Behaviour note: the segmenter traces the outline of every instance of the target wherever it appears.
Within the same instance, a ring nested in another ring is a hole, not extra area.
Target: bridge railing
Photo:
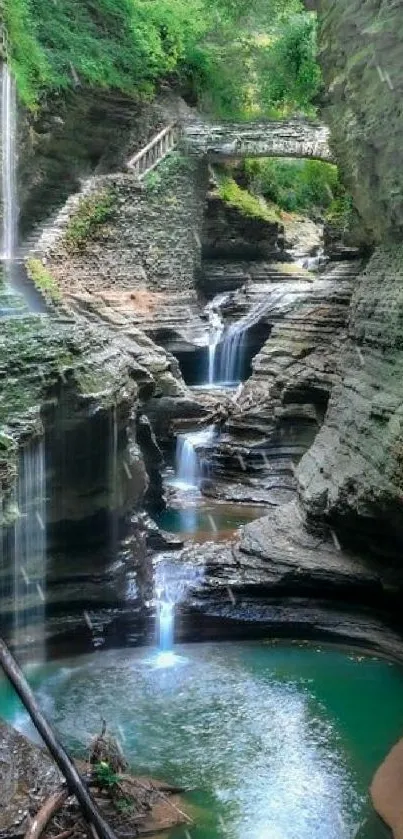
[[[178,123],[172,123],[163,129],[151,139],[149,143],[132,157],[127,164],[128,168],[132,170],[139,180],[155,168],[177,145],[180,137],[181,131],[180,127]]]

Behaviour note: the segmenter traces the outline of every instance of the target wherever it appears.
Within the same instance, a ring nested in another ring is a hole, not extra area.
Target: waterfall
[[[178,435],[177,439],[176,458],[176,474],[177,484],[184,488],[197,488],[203,475],[203,465],[197,450],[200,447],[209,443],[214,435],[214,425],[196,432]]]
[[[168,665],[175,662],[175,657],[173,653],[175,638],[175,607],[185,599],[186,595],[192,587],[199,585],[203,577],[203,568],[193,565],[173,562],[162,557],[162,561],[156,566],[154,582],[156,609],[156,623],[159,657],[159,664]]]
[[[235,325],[229,329],[224,338],[222,345],[219,372],[219,381],[223,383],[239,384],[242,378],[244,363],[244,357],[246,330]]]
[[[45,448],[44,439],[32,441],[22,449],[19,461],[19,471],[17,489],[17,502],[19,515],[14,530],[14,637],[17,644],[31,640],[31,632],[35,646],[35,658],[44,659],[44,621],[46,574],[46,497]]]
[[[217,348],[220,343],[224,327],[223,321],[219,309],[218,309],[212,307],[208,308],[209,324],[209,359],[208,384],[214,384],[215,380],[216,352]]]
[[[9,272],[16,253],[17,235],[17,215],[16,166],[17,159],[16,150],[16,90],[14,81],[6,64],[2,64],[2,96],[1,119],[2,157],[2,203],[3,207],[2,220],[2,236],[1,257],[5,264],[6,271]]]
[[[174,603],[166,600],[163,600],[158,602],[158,620],[159,650],[164,653],[168,653],[172,650],[174,641]]]

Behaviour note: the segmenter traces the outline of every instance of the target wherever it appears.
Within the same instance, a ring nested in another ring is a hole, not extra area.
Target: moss
[[[86,196],[81,199],[77,210],[70,220],[64,237],[65,245],[70,253],[82,252],[85,248],[88,241],[96,238],[102,228],[106,223],[114,218],[116,212],[117,198],[115,191],[112,189],[105,189],[100,192]]]
[[[218,194],[226,203],[240,211],[245,216],[275,223],[281,222],[280,211],[276,205],[267,203],[264,199],[259,199],[246,190],[241,188],[233,178],[227,176],[219,178],[218,190]]]
[[[161,187],[165,187],[169,178],[177,175],[186,173],[191,171],[192,161],[188,157],[181,154],[177,151],[172,151],[160,162],[156,168],[151,171],[144,177],[143,182],[148,191],[158,191]]]
[[[352,199],[346,192],[340,194],[332,200],[331,204],[325,218],[326,222],[336,229],[343,233],[349,230],[352,225],[354,214],[354,207]]]
[[[29,258],[26,264],[28,273],[35,286],[44,296],[47,299],[54,303],[60,302],[61,298],[60,290],[55,279],[38,258]]]

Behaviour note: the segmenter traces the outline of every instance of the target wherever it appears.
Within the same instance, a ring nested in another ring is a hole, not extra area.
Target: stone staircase
[[[70,196],[62,207],[39,229],[34,230],[24,242],[21,247],[19,257],[23,259],[30,255],[42,256],[50,252],[63,235],[68,225],[70,220],[77,210],[81,200],[92,192],[97,191],[99,184],[105,185],[108,177],[104,175],[99,177],[95,176],[81,182],[81,189]],[[127,162],[128,173],[135,176],[136,181],[140,181],[160,164],[177,146],[181,132],[179,123],[172,123],[161,130],[141,149]]]

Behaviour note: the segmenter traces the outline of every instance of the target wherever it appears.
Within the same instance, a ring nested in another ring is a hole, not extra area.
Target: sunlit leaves
[[[118,0],[5,0],[5,17],[11,50],[13,67],[22,99],[31,106],[49,89],[62,90],[80,84],[120,90],[139,98],[152,93],[159,79],[166,77],[195,103],[221,117],[240,118],[276,113],[287,113],[296,107],[307,109],[318,89],[319,72],[315,59],[315,31],[313,17],[302,11],[302,0]]]

